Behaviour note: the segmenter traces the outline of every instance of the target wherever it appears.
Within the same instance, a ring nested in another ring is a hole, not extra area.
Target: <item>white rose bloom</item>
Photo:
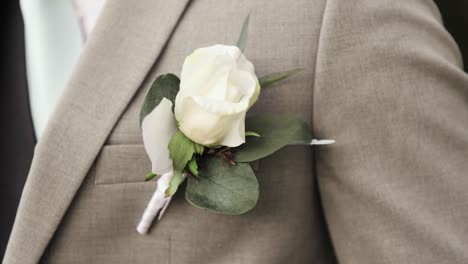
[[[182,69],[180,89],[175,102],[175,115],[181,131],[194,142],[207,146],[223,146],[236,147],[245,142],[245,121],[246,113],[258,98],[260,91],[259,83],[252,63],[248,61],[239,48],[234,46],[214,45],[214,46],[198,49],[186,58]]]

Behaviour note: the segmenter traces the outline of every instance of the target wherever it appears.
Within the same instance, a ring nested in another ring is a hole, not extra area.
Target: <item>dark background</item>
[[[465,72],[467,68],[466,64],[468,60],[468,0],[435,0],[442,14],[444,21],[444,25],[452,35],[458,44],[462,52],[463,58],[464,63],[465,61]]]
[[[32,157],[35,140],[30,113],[26,77],[23,29],[22,19],[17,0],[0,0],[0,260],[3,259],[4,252],[15,216],[22,189],[28,173]]]

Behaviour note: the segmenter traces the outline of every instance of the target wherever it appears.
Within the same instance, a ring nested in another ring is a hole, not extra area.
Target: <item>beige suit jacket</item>
[[[443,27],[439,13],[431,0],[238,0],[137,0],[112,0],[107,3],[42,138],[38,144],[3,263],[7,264],[58,263],[147,263],[196,264],[351,263],[468,263],[468,77],[462,70],[461,56],[455,43]],[[263,93],[253,112],[289,113],[308,120],[317,138],[336,138],[337,144],[314,149],[304,146],[290,146],[263,160],[256,168],[261,190],[258,206],[246,215],[229,216],[210,213],[190,206],[179,191],[163,219],[145,236],[138,235],[135,227],[155,187],[155,182],[144,182],[144,177],[151,167],[143,147],[138,120],[139,110],[149,86],[157,75],[169,72],[179,73],[184,59],[193,49],[218,43],[234,44],[243,19],[251,12],[250,36],[246,55],[255,64],[257,75],[299,67],[307,68],[303,73]]]

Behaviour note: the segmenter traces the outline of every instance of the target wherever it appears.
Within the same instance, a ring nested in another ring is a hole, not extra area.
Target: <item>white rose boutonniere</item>
[[[333,143],[333,140],[317,140],[312,137],[310,129],[304,121],[293,117],[269,114],[253,116],[247,116],[248,110],[254,105],[263,89],[300,71],[299,69],[276,73],[258,78],[253,64],[243,54],[247,39],[249,16],[243,25],[240,37],[236,46],[218,45],[197,49],[185,59],[180,79],[174,74],[161,75],[153,83],[145,99],[140,115],[144,146],[152,164],[152,171],[147,175],[146,181],[158,177],[156,189],[137,227],[139,233],[146,234],[156,216],[160,219],[183,180],[188,179],[185,195],[187,201],[196,207],[219,213],[235,215],[244,213],[255,207],[259,196],[259,184],[249,163],[270,155],[288,144],[316,145]]]
[[[180,90],[176,97],[175,104],[175,116],[179,123],[179,129],[188,137],[196,143],[206,146],[223,146],[236,147],[245,142],[245,119],[247,111],[257,101],[260,91],[260,86],[252,63],[248,61],[240,49],[236,46],[214,45],[214,46],[198,49],[186,58],[182,68]]]

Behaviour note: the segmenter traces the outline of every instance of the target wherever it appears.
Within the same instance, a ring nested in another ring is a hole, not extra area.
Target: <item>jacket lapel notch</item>
[[[35,155],[23,193],[10,239],[4,259],[4,263],[38,263],[47,246],[90,168],[113,127],[161,53],[190,0],[167,1],[145,0],[134,1],[122,0],[108,0],[92,34],[88,40],[74,71],[41,139],[36,147]]]

